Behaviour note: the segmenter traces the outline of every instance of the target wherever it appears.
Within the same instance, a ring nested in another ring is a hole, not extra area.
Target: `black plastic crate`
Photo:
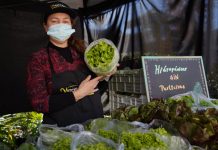
[[[130,105],[139,106],[139,105],[147,103],[147,99],[146,95],[139,95],[141,94],[135,95],[136,94],[128,95],[120,94],[113,91],[109,91],[109,100],[110,98],[111,111],[122,106]]]
[[[110,91],[121,92],[133,93],[140,94],[146,94],[145,84],[144,79],[143,70],[141,69],[136,69],[132,70],[120,70],[115,73],[109,82],[109,89]]]

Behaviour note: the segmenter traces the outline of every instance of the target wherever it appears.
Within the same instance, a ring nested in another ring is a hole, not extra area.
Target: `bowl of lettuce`
[[[97,74],[98,75],[106,75],[111,73],[116,67],[118,63],[119,59],[119,53],[116,47],[113,43],[113,42],[107,39],[102,38],[95,41],[94,41],[86,48],[84,58],[85,62],[90,70]]]

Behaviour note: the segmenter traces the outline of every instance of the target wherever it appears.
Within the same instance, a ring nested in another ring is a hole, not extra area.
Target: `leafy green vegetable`
[[[152,127],[149,131],[152,133],[156,133],[162,135],[169,135],[169,134],[164,128],[160,128],[152,129]]]
[[[27,137],[30,136],[34,136],[38,134],[38,128],[41,123],[43,118],[43,114],[42,113],[30,112],[23,112],[25,113],[20,113],[4,115],[5,116],[0,117],[0,140],[3,144],[4,143],[10,147],[13,148],[17,147],[22,142],[24,142]]]
[[[126,107],[127,106],[122,106],[122,107],[115,109],[111,112],[111,118],[120,120],[127,121],[127,119],[125,115],[124,116],[124,111]]]
[[[111,146],[104,143],[100,142],[96,144],[91,144],[81,145],[76,149],[78,150],[114,150],[114,148],[110,147]]]
[[[72,138],[68,137],[64,137],[66,138],[61,138],[56,141],[53,145],[53,150],[70,150],[71,142],[72,142]]]
[[[152,132],[144,133],[131,133],[126,132],[122,133],[121,138],[121,142],[124,143],[125,149],[128,150],[132,150],[151,149],[156,149],[167,150],[168,148],[166,144],[162,141],[154,134],[155,130],[155,128]],[[165,135],[165,132],[161,131],[162,133],[163,132]],[[158,132],[161,132],[159,130]]]
[[[138,107],[136,106],[127,106],[124,111],[124,114],[128,121],[132,121],[137,120],[138,116],[139,117],[138,113],[139,111],[138,112]]]
[[[86,63],[90,70],[91,70],[98,75],[106,75],[112,71],[116,66],[119,60],[119,54],[117,49],[114,44],[110,41],[106,39],[98,39],[100,40],[93,41],[87,48],[85,52],[84,58]]]
[[[168,111],[165,111],[166,109],[163,101],[161,100],[156,100],[149,102],[150,103],[140,105],[139,108],[139,113],[141,117],[141,121],[145,123],[148,123],[154,119],[161,119],[168,120]]]
[[[88,51],[86,55],[89,65],[94,68],[97,67],[104,69],[101,71],[106,71],[104,70],[107,65],[108,64],[112,61],[114,54],[114,48],[110,45],[103,41],[100,41],[99,43],[95,45]]]
[[[38,139],[38,141],[42,141],[40,142],[38,142],[37,145],[39,148],[49,150],[61,150],[63,149],[70,150],[70,146],[72,141],[73,141],[73,137],[76,133],[73,131],[69,132],[65,131],[58,127],[51,126],[44,124],[40,126],[39,131],[40,135]]]
[[[218,102],[218,100],[213,100],[209,101],[203,99],[203,98],[198,101],[202,104],[197,104],[194,100],[191,95],[189,96],[183,96],[176,98],[171,98],[167,99],[163,102],[157,100],[146,103],[148,104],[143,104],[138,107],[138,114],[141,121],[145,123],[150,123],[154,119],[159,119],[167,122],[175,129],[192,144],[200,146],[209,149],[213,150],[217,149],[218,145],[217,140],[218,142],[218,112],[217,107],[205,108],[203,109],[200,107],[194,111],[193,107],[200,106],[200,105],[207,106],[214,106],[213,104]],[[111,117],[116,117],[118,120],[122,114],[125,114],[125,108],[119,109],[112,111],[119,112]],[[174,131],[170,128],[166,128],[169,132]],[[175,132],[176,136],[178,134]],[[138,122],[138,118],[137,119]]]
[[[117,143],[118,143],[119,137],[118,133],[115,132],[111,130],[107,130],[99,129],[98,134],[103,137],[106,138],[110,139]]]
[[[188,107],[192,107],[195,101],[194,100],[192,96],[190,95],[183,95],[185,96],[181,96],[181,97],[176,99],[174,98],[169,98],[167,99],[167,103],[169,103],[169,104],[176,101],[178,102],[182,101],[180,102],[185,102]]]

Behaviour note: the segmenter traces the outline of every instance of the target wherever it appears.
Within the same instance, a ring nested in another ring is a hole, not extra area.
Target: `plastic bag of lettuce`
[[[94,41],[86,48],[84,58],[85,61],[90,70],[97,74],[98,75],[106,75],[112,72],[116,67],[118,63],[119,59],[119,53],[116,47],[113,43],[113,42],[107,39],[101,38],[103,39],[101,39]]]
[[[140,122],[134,121],[136,122],[131,122],[115,120],[115,119],[110,120],[103,118],[99,118],[101,119],[95,119],[90,123],[89,127],[90,131],[95,133],[103,137],[111,140],[115,142],[116,143],[120,143],[124,144],[124,149],[127,150],[142,150],[140,149],[147,150],[152,150],[156,149],[167,150],[175,150],[173,149],[182,150],[188,150],[190,149],[190,145],[188,141],[180,136],[178,132],[174,130],[172,126],[166,122],[159,120],[155,120],[150,123],[151,124],[145,124]]]
[[[105,138],[102,137],[98,135],[88,131],[83,131],[74,136],[73,144],[72,142],[71,146],[71,150],[124,150],[124,145],[122,144],[117,144],[113,141],[109,139]]]
[[[171,103],[173,101],[184,101],[188,107],[191,107],[192,111],[201,110],[201,109],[203,110],[207,108],[214,108],[218,109],[218,101],[217,99],[213,99],[208,97],[201,93],[196,93],[192,91],[191,91],[184,93],[173,96],[167,99],[167,103]]]
[[[85,130],[81,124],[73,124],[69,126],[63,127],[58,127],[55,125],[42,124],[39,129],[40,136],[39,137],[37,143],[37,148],[41,150],[70,150],[70,146],[74,138],[73,138],[77,132]]]

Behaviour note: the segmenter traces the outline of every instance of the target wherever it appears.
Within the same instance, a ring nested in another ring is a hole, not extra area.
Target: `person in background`
[[[59,126],[66,126],[75,123],[81,123],[87,120],[96,118],[103,117],[103,107],[101,101],[101,97],[99,89],[99,86],[105,87],[104,81],[100,81],[105,77],[100,76],[96,77],[96,75],[88,69],[83,59],[83,53],[85,49],[84,43],[71,36],[75,31],[72,27],[73,21],[77,15],[75,11],[65,4],[57,1],[48,1],[48,8],[44,16],[44,21],[43,25],[49,39],[48,45],[47,46],[32,54],[27,66],[27,93],[32,105],[33,109],[38,112],[42,112],[44,114],[43,123],[48,124],[56,124]]]

